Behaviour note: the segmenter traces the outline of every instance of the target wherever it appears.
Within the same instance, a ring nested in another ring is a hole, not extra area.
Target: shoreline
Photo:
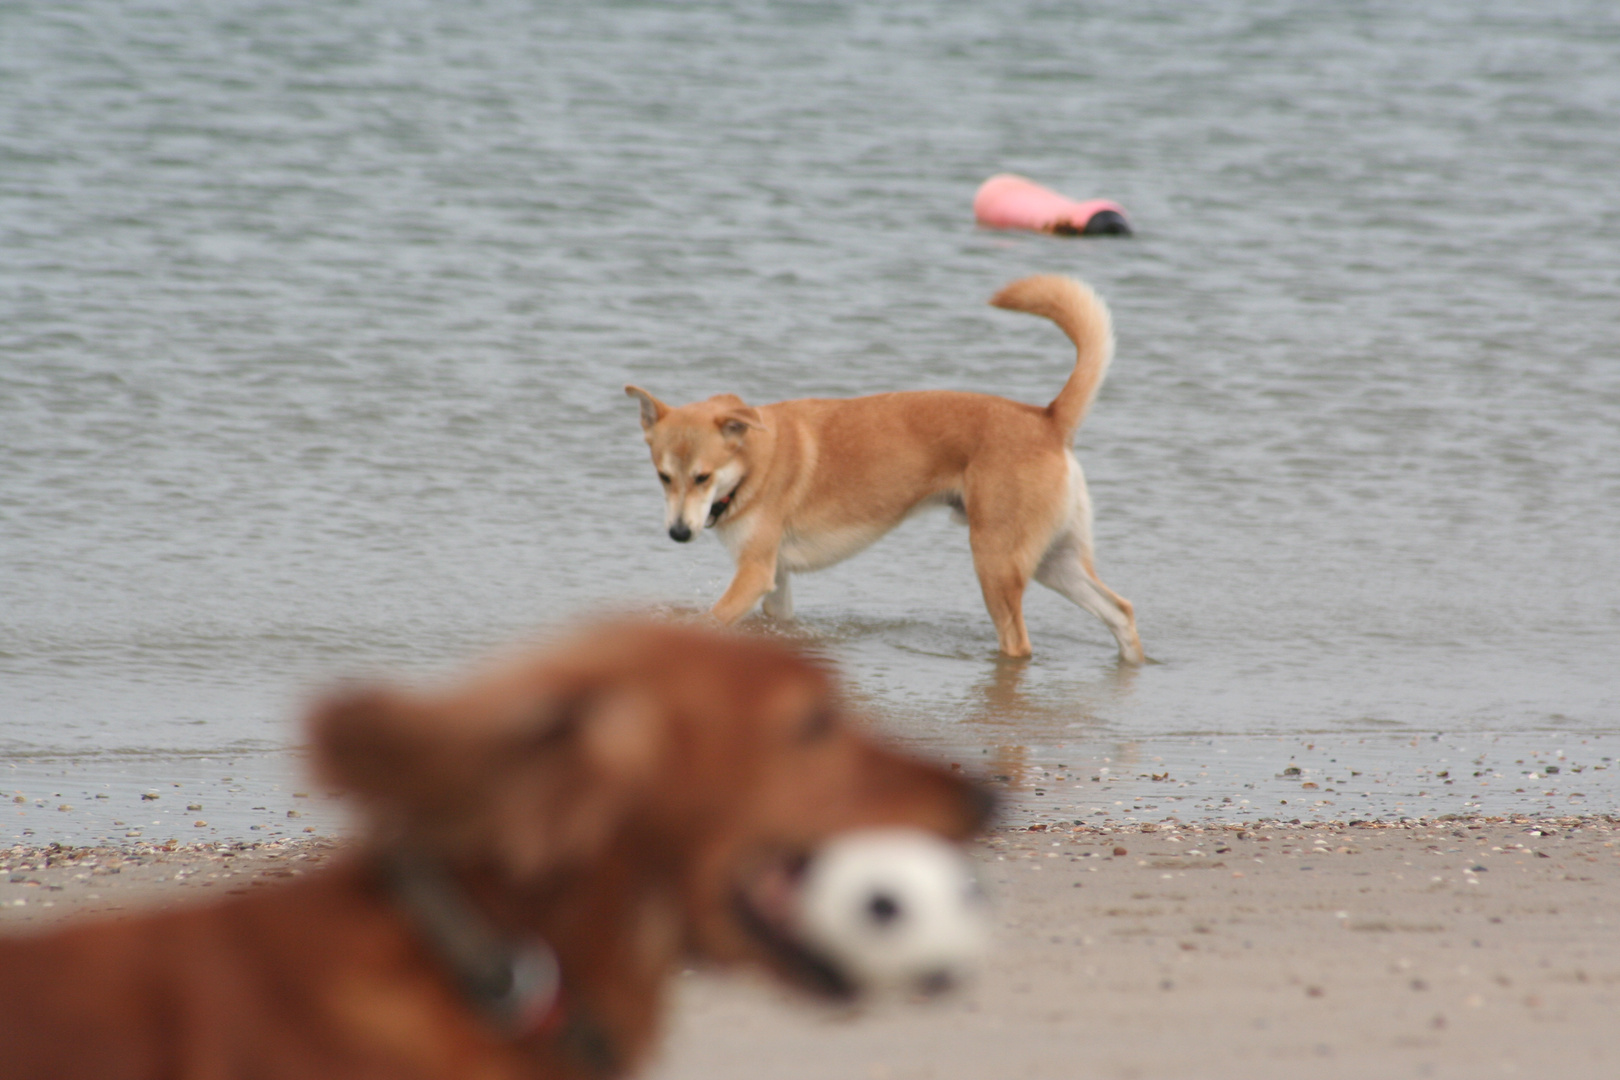
[[[1341,829],[1415,829],[1460,826],[1505,826],[1612,827],[1620,830],[1620,814],[1449,814],[1392,818],[1355,818],[1344,820],[1273,818],[1237,821],[1182,820],[1172,814],[1159,821],[1107,821],[1096,823],[1064,819],[1015,824],[1003,823],[992,826],[976,844],[992,843],[999,837],[1036,833],[1087,835],[1250,832],[1295,829],[1306,831]],[[76,843],[15,841],[0,844],[0,874],[18,860],[32,860],[37,857],[74,862],[87,859],[120,858],[126,861],[231,857],[260,852],[304,857],[323,856],[353,842],[352,838],[336,833],[310,835],[314,828],[304,828],[305,835],[273,835],[262,838],[198,840],[128,838],[121,843],[110,842]]]
[[[817,1005],[756,977],[689,972],[677,979],[668,1042],[648,1076],[658,1080],[746,1078],[896,1080],[1221,1077],[1514,1076],[1608,1077],[1620,1070],[1620,1040],[1611,1023],[1620,1003],[1620,821],[1612,815],[1524,815],[1345,822],[1148,823],[1104,826],[1049,822],[994,828],[972,851],[996,907],[997,945],[980,978],[957,994],[925,1004],[879,1003],[848,1010]],[[201,900],[310,871],[351,842],[335,836],[262,841],[0,848],[0,933],[28,933],[77,914],[121,916]]]
[[[1593,733],[1337,733],[1119,737],[1098,733],[1088,748],[1053,744],[1045,737],[1008,743],[992,738],[974,754],[924,742],[915,748],[971,769],[1004,796],[1003,822],[1026,824],[1057,818],[1116,827],[1175,818],[1212,824],[1298,818],[1319,822],[1464,817],[1582,816],[1620,806],[1620,769],[1610,737]],[[342,834],[354,824],[346,805],[312,777],[302,749],[167,757],[32,757],[7,761],[0,801],[9,798],[0,826],[0,852],[11,844],[117,844],[131,840],[222,841]]]

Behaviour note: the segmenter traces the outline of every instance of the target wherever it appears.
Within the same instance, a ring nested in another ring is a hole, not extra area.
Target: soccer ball
[[[804,937],[865,992],[937,993],[958,984],[980,960],[988,943],[988,903],[965,857],[953,846],[928,833],[904,828],[853,831],[828,843],[810,862],[800,899]]]

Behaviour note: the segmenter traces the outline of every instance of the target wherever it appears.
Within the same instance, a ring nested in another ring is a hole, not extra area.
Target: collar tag
[[[536,940],[512,950],[509,959],[510,980],[507,992],[486,1002],[486,1008],[505,1029],[516,1035],[532,1034],[549,1028],[561,1020],[561,981],[559,964],[554,950],[545,942]]]

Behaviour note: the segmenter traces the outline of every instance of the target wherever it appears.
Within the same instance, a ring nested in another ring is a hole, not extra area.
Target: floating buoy
[[[976,220],[983,226],[1001,229],[1021,229],[1061,235],[1130,235],[1132,231],[1122,206],[1107,199],[1072,200],[1018,175],[999,174],[985,181],[975,195],[973,207]]]

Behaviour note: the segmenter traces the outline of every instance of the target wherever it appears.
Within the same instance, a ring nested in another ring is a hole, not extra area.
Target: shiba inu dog
[[[1031,578],[1065,596],[1103,621],[1115,637],[1121,662],[1140,665],[1145,660],[1131,604],[1102,583],[1093,566],[1090,502],[1083,473],[1069,445],[1106,373],[1114,350],[1111,320],[1105,304],[1090,288],[1067,277],[1044,275],[1017,280],[992,297],[992,305],[1049,317],[1077,347],[1077,362],[1059,394],[1044,408],[980,393],[941,391],[894,392],[847,399],[800,399],[753,407],[731,393],[673,408],[635,385],[625,390],[640,402],[642,427],[666,497],[666,523],[671,539],[685,543],[706,527],[714,529],[735,556],[737,574],[710,612],[723,624],[732,624],[761,602],[772,617],[791,617],[790,574],[823,568],[858,553],[922,507],[947,506],[968,526],[974,564],[1002,652],[1016,658],[1032,653],[1021,604]]]

